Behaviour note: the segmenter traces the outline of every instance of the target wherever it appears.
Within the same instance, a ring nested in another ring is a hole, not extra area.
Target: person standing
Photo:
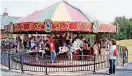
[[[84,44],[83,46],[84,40],[82,36],[81,35],[80,42],[79,48],[80,46],[79,53],[80,57],[79,60],[82,60],[83,58],[83,48]]]
[[[23,40],[24,49],[26,49],[27,41],[27,36],[25,34]]]
[[[51,35],[49,39],[49,47],[51,54],[51,63],[54,63],[54,61],[56,57],[55,45],[54,40],[55,35]]]
[[[19,36],[16,38],[17,42],[17,51],[16,52],[20,51],[21,46],[21,42],[22,42],[21,38]]]
[[[33,35],[30,39],[31,45],[31,50],[35,49],[36,44],[35,43],[35,37]]]
[[[27,40],[26,49],[28,49],[28,51],[31,47],[31,40],[29,39]]]
[[[100,54],[98,53],[98,49],[99,51],[98,46],[96,41],[93,46],[94,47],[92,47],[94,52],[92,52],[96,55]]]
[[[88,45],[87,41],[85,39],[83,49],[84,55],[86,55],[90,54],[87,52],[90,51]],[[87,59],[89,57],[85,56],[84,57],[84,59]]]
[[[16,36],[15,42],[15,46],[16,54],[18,51],[17,47],[18,45],[18,38]]]
[[[117,51],[116,45],[116,41],[114,40],[112,40],[112,45],[110,46],[109,55],[109,65],[110,63],[109,72],[109,76],[111,74],[115,74],[115,70],[116,66],[115,64],[116,56],[118,55],[115,55],[115,51]]]

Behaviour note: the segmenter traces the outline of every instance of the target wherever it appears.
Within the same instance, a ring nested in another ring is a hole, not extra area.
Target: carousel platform
[[[30,55],[25,55],[24,57],[23,55],[23,60],[21,61],[19,57],[13,56],[12,55],[12,60],[15,62],[19,63],[23,62],[23,64],[28,65],[34,66],[38,66],[47,67],[45,66],[50,67],[72,67],[87,66],[95,64],[94,63],[94,62],[93,58],[89,56],[90,57],[84,57],[83,59],[79,59],[79,57],[77,56],[73,56],[73,59],[71,60],[69,60],[67,56],[57,56],[54,63],[51,63],[50,61],[50,57],[47,57],[47,59],[44,57],[40,57],[30,56],[32,55],[28,56]]]

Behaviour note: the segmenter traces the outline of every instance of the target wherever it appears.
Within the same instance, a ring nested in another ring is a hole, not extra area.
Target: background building
[[[0,27],[1,33],[1,37],[5,36],[4,26],[10,24],[12,21],[13,23],[17,21],[22,17],[10,16],[9,17],[7,10],[6,12],[6,8],[5,11],[2,16],[1,14],[0,16],[0,20],[1,22]]]

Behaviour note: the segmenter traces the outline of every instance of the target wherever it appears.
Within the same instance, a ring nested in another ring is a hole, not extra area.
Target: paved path
[[[108,71],[105,71],[109,69],[104,69],[106,70],[101,70],[96,72],[98,73],[94,74],[90,71],[86,71],[72,72],[53,72],[48,74],[51,76],[51,75],[60,76],[58,75],[62,76],[66,75],[75,76],[109,76],[107,75]],[[15,70],[8,71],[8,68],[7,68],[3,66],[1,66],[1,73],[2,75],[0,76],[43,76],[46,74],[42,72],[26,72],[22,73],[19,71],[13,71]],[[124,66],[117,67],[116,70],[116,74],[109,75],[112,76],[132,76],[132,62],[128,64],[123,67]]]
[[[116,69],[116,73],[111,75],[108,76],[131,76],[132,76],[132,62],[124,66],[117,67]],[[84,76],[107,76],[109,75],[107,75],[108,71],[102,71],[100,72],[95,73],[97,74],[88,73],[85,75],[81,75]]]

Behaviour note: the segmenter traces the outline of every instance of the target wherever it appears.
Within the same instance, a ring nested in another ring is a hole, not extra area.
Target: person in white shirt
[[[31,48],[32,50],[35,49],[35,45],[36,47],[35,42],[35,37],[32,37],[30,41],[31,41]]]
[[[109,63],[110,65],[109,70],[109,74],[115,74],[115,66],[116,68],[115,63],[116,56],[112,55],[114,54],[114,50],[116,49],[116,41],[114,40],[112,40],[112,45],[110,46],[109,55]]]

